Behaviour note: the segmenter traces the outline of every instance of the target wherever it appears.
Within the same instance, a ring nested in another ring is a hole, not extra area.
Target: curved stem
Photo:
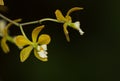
[[[40,20],[39,19],[39,23],[42,23],[44,21],[51,21],[59,23],[64,23],[59,21],[56,19],[48,18],[44,18]]]
[[[41,23],[45,21],[51,21],[59,23],[64,23],[59,21],[56,19],[48,18],[44,18],[39,20],[28,22],[19,24],[23,26],[32,24]]]

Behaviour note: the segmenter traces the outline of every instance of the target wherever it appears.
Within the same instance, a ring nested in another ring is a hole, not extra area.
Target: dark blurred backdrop
[[[81,27],[85,32],[84,36],[80,36],[78,32],[72,28],[68,28],[68,29],[70,33],[71,42],[69,44],[66,40],[62,29],[62,24],[60,24],[52,22],[45,22],[43,23],[47,26],[46,27],[41,33],[46,33],[50,35],[52,39],[51,43],[48,46],[48,51],[49,61],[47,62],[42,62],[35,58],[33,52],[31,54],[29,58],[23,63],[22,64],[19,60],[19,54],[20,50],[14,45],[8,42],[8,44],[11,50],[9,54],[4,54],[2,50],[0,48],[0,81],[120,81],[120,69],[119,71],[120,65],[120,14],[120,7],[119,5],[120,1],[118,0],[5,0],[5,3],[9,10],[7,14],[4,14],[11,19],[23,18],[23,22],[38,20],[47,17],[55,18],[54,10],[59,9],[65,14],[70,8],[78,6],[80,7],[84,7],[84,11],[78,11],[71,14],[73,21],[81,21]],[[36,26],[38,26],[38,24],[34,25],[29,25],[23,28],[31,40],[31,35],[32,29]],[[18,27],[14,26],[10,28],[11,32],[10,34],[14,36],[16,34],[21,34]]]

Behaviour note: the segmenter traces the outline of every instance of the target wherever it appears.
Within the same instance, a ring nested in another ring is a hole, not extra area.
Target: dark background
[[[78,11],[71,14],[73,21],[77,21],[77,20],[81,21],[81,27],[85,32],[84,36],[80,36],[78,32],[72,28],[68,28],[68,29],[70,33],[71,42],[69,44],[66,40],[62,29],[62,24],[60,24],[52,22],[43,22],[46,26],[46,28],[40,33],[46,33],[50,35],[52,39],[51,43],[48,46],[48,51],[49,61],[47,62],[42,62],[35,58],[33,52],[31,54],[29,58],[23,63],[22,64],[19,60],[19,54],[20,50],[14,45],[8,42],[8,44],[11,50],[9,54],[4,54],[2,50],[0,48],[0,81],[120,81],[120,46],[120,11],[119,0],[5,0],[5,5],[9,8],[9,12],[5,15],[11,19],[23,18],[23,22],[38,20],[47,17],[55,18],[54,10],[59,9],[65,14],[70,8],[77,6],[84,7],[84,11]],[[34,25],[29,25],[25,27],[24,26],[25,33],[29,36],[30,40],[31,34],[32,29],[36,26],[38,26],[38,24]],[[10,29],[11,31],[10,35],[19,34],[20,34],[20,29],[14,26]]]

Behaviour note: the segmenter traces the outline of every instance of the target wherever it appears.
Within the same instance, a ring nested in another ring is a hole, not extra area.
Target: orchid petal
[[[44,27],[44,25],[37,27],[32,31],[32,38],[33,42],[36,42],[37,40],[37,36],[38,38],[39,33]]]
[[[0,0],[0,5],[4,5],[4,1],[2,0]]]
[[[20,61],[23,62],[28,58],[33,48],[32,46],[29,46],[23,49],[22,50],[20,53]]]
[[[57,20],[62,21],[66,21],[65,17],[63,15],[60,10],[56,10],[55,13]]]
[[[49,44],[51,40],[50,36],[46,34],[43,34],[39,36],[38,40],[38,44]]]
[[[24,46],[32,44],[32,42],[27,39],[23,36],[21,35],[19,35],[15,37],[14,40],[16,45],[20,48],[24,47]]]
[[[72,19],[71,16],[67,16],[65,17],[67,21],[67,22],[72,23]]]
[[[8,53],[10,51],[8,45],[6,43],[7,39],[6,41],[6,38],[3,37],[1,40],[1,47],[5,53]]]
[[[67,23],[64,23],[63,26],[64,33],[68,42],[70,42],[69,33],[67,29]]]
[[[46,62],[44,61],[48,61],[48,59],[46,58],[41,58],[38,53],[37,50],[34,49],[34,53],[35,57],[39,59],[40,60]]]
[[[74,7],[72,8],[68,11],[66,16],[68,16],[73,12],[79,10],[83,10],[83,8],[79,7]]]

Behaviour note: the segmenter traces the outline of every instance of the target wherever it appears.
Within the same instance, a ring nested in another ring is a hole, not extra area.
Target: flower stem
[[[40,20],[39,19],[39,23],[42,23],[44,21],[51,21],[59,23],[64,23],[59,21],[56,19],[48,18],[44,18]]]
[[[22,27],[22,25],[20,25],[20,28],[21,32],[26,39],[28,39]]]
[[[19,24],[23,26],[32,24],[41,23],[45,21],[51,21],[59,23],[64,23],[59,21],[56,19],[48,18],[44,18],[39,20],[28,22]]]

